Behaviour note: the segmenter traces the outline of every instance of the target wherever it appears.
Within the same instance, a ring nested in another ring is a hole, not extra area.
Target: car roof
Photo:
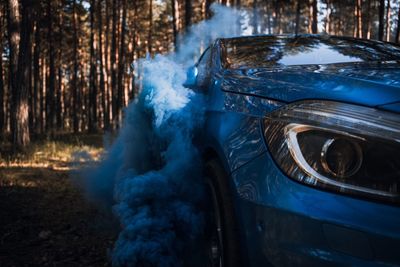
[[[288,34],[286,35],[260,35],[223,38],[217,40],[217,44],[221,49],[221,58],[225,68],[257,68],[298,65],[320,65],[336,63],[355,62],[362,62],[400,60],[400,46],[393,43],[339,36],[307,34]]]
[[[222,42],[227,42],[233,40],[241,40],[249,42],[271,37],[276,37],[281,39],[298,38],[313,38],[321,40],[325,40],[331,38],[347,40],[356,41],[368,42],[378,44],[384,44],[386,43],[400,47],[399,45],[395,43],[382,41],[371,39],[366,39],[347,36],[341,36],[325,34],[307,34],[303,33],[305,34],[266,34],[250,35],[238,36],[223,38],[216,39]]]

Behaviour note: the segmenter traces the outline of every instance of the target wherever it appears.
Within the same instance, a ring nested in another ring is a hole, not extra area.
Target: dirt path
[[[0,267],[45,266],[109,266],[107,255],[116,237],[116,226],[111,215],[97,210],[95,206],[86,202],[80,193],[71,182],[68,176],[68,172],[44,168],[28,168],[15,167],[11,168],[0,168]]]

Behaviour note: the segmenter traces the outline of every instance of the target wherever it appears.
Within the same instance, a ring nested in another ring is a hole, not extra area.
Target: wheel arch
[[[203,158],[203,162],[207,162],[212,160],[216,160],[224,172],[225,172],[227,185],[229,187],[230,193],[233,203],[233,217],[236,222],[236,224],[239,244],[240,248],[241,246],[240,253],[241,262],[247,262],[248,257],[247,244],[245,234],[243,230],[242,214],[241,214],[238,201],[239,201],[239,197],[237,193],[236,187],[231,175],[231,171],[227,165],[227,161],[223,154],[221,155],[215,147],[209,146],[204,149],[202,154]]]

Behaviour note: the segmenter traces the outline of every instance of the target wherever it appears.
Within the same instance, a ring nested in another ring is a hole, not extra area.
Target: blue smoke
[[[114,188],[114,199],[117,203],[113,208],[122,225],[122,230],[115,245],[112,258],[113,266],[179,266],[182,262],[181,254],[185,248],[186,244],[191,244],[200,235],[203,224],[203,217],[199,208],[202,197],[201,186],[201,172],[200,157],[191,140],[196,127],[200,127],[202,122],[202,98],[182,86],[183,79],[181,66],[166,58],[160,56],[151,61],[144,62],[144,77],[157,77],[157,79],[145,79],[143,92],[139,101],[126,111],[127,118],[125,124],[130,125],[122,130],[123,144],[127,141],[132,144],[124,148],[123,160],[130,162],[123,169],[119,168]]]
[[[121,231],[112,253],[112,266],[181,266],[189,264],[183,255],[193,255],[204,228],[204,219],[201,206],[203,198],[201,156],[192,141],[198,130],[202,128],[204,109],[203,96],[183,87],[188,63],[193,64],[195,56],[216,37],[225,37],[239,34],[236,26],[240,15],[234,10],[213,4],[212,9],[215,15],[211,20],[193,26],[189,35],[182,38],[183,42],[179,49],[179,53],[166,56],[157,56],[153,59],[148,59],[141,62],[144,72],[143,89],[138,98],[125,109],[125,119],[118,137],[109,150],[106,158],[97,169],[91,172],[87,180],[87,191],[90,196],[113,206],[113,210],[121,225]]]

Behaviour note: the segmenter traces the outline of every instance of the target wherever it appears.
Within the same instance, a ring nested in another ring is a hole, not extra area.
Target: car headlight
[[[309,185],[349,194],[362,195],[392,202],[400,202],[400,115],[365,107],[328,101],[304,101],[288,105],[269,114],[264,120],[264,134],[269,149],[274,159],[286,175],[296,180]]]

